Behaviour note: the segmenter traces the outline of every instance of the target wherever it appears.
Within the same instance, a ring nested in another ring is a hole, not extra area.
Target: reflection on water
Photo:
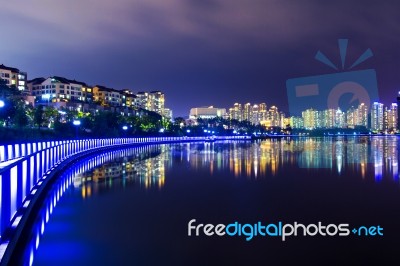
[[[24,265],[32,265],[34,260],[35,253],[39,246],[40,240],[45,231],[45,228],[54,209],[62,196],[71,185],[82,188],[81,189],[83,199],[101,191],[99,184],[105,183],[109,188],[118,185],[126,186],[124,185],[131,183],[142,185],[146,188],[155,186],[161,188],[164,184],[165,174],[163,161],[168,153],[164,151],[168,146],[145,146],[141,147],[108,152],[79,162],[62,174],[47,195],[43,205],[38,214],[34,223],[32,233],[26,247],[24,255],[19,258],[19,264]],[[87,181],[95,181],[87,185]]]
[[[124,187],[128,184],[134,183],[146,189],[155,187],[161,189],[165,184],[165,171],[172,168],[174,161],[187,162],[194,169],[208,169],[211,175],[223,172],[233,172],[235,177],[243,176],[254,179],[277,175],[278,171],[282,171],[286,168],[330,169],[340,175],[346,168],[362,178],[372,173],[376,181],[381,181],[384,175],[398,181],[398,139],[394,137],[385,137],[343,138],[328,138],[286,139],[285,140],[273,139],[254,142],[242,141],[230,141],[210,143],[188,143],[154,146],[147,151],[109,158],[101,165],[88,171],[76,174],[74,178],[74,187],[81,189],[82,198],[89,197],[114,186],[120,186]]]
[[[236,176],[246,176],[250,178],[256,178],[268,176],[274,176],[285,168],[309,168],[316,169],[321,168],[335,170],[340,176],[345,169],[351,170],[363,178],[372,171],[367,171],[368,166],[373,166],[373,172],[376,181],[380,181],[384,175],[389,176],[396,180],[398,179],[398,137],[343,137],[334,139],[329,138],[288,139],[282,140],[273,139],[255,142],[237,142],[197,143],[176,145],[172,147],[171,153],[181,161],[186,160],[194,168],[208,168],[210,173],[231,171]]]
[[[161,189],[165,183],[165,162],[169,160],[169,146],[163,145],[158,146],[152,146],[146,147],[146,150],[139,152],[133,152],[120,156],[116,156],[107,160],[102,164],[88,171],[74,175],[74,188],[81,188],[81,194],[83,198],[89,197],[116,186],[120,186],[124,187],[130,184],[136,184],[146,189],[155,187]]]
[[[353,217],[353,208],[358,209],[368,203],[371,208],[382,205],[378,200],[385,200],[386,191],[370,195],[360,188],[359,183],[347,182],[345,186],[337,185],[330,191],[331,186],[321,188],[315,180],[323,180],[322,184],[336,185],[337,177],[330,180],[323,178],[341,176],[345,181],[353,178],[372,180],[368,184],[378,188],[372,181],[393,180],[398,181],[398,139],[394,137],[372,137],[348,138],[315,138],[273,139],[253,142],[245,141],[203,142],[147,146],[105,153],[78,163],[60,178],[49,195],[34,230],[26,261],[31,263],[49,217],[61,196],[71,186],[76,193],[67,193],[66,199],[73,208],[67,222],[79,229],[70,232],[76,240],[84,231],[89,237],[84,240],[86,247],[90,247],[101,240],[106,251],[82,252],[66,249],[71,254],[80,254],[81,258],[104,265],[107,257],[119,258],[123,261],[131,261],[126,265],[178,265],[174,263],[166,263],[165,258],[174,261],[175,256],[152,256],[154,252],[179,254],[169,243],[173,242],[183,246],[193,245],[192,239],[182,235],[182,220],[186,225],[189,212],[205,220],[215,217],[224,220],[226,214],[234,219],[253,220],[253,212],[269,210],[268,216],[278,217],[290,213],[287,219],[310,218],[306,215],[317,214],[318,220],[337,211],[336,206],[347,206],[350,202],[349,212],[343,214],[348,219],[358,219],[359,213]],[[39,247],[38,260],[48,265],[57,265],[61,261],[75,258],[61,258],[63,254],[49,257],[49,250],[58,255],[55,247],[67,239],[62,230],[49,230],[50,239],[43,241],[42,254]],[[237,204],[237,195],[247,195],[245,204]],[[327,209],[325,213],[319,205],[314,206],[317,197]],[[264,242],[260,252],[259,258],[265,258],[265,247]],[[102,233],[100,238],[97,230],[87,230],[94,224]],[[178,251],[180,256],[190,257],[192,253]],[[282,195],[288,191],[292,197],[287,197],[282,203]],[[220,243],[216,241],[211,250],[218,250]],[[105,202],[97,196],[108,193]],[[203,242],[198,241],[198,251],[203,247]],[[390,198],[383,203],[396,202]],[[346,190],[346,185],[351,185],[351,191]],[[295,177],[285,179],[286,174]],[[278,180],[281,187],[272,182]],[[237,181],[241,186],[233,186]],[[373,213],[383,209],[373,209]],[[318,185],[312,187],[313,181]],[[77,198],[86,200],[75,201]],[[355,198],[362,199],[359,203]],[[124,190],[129,193],[119,193]],[[116,243],[109,245],[103,243]]]

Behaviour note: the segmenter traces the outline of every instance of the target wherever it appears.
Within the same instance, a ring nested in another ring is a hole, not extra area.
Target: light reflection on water
[[[185,165],[192,171],[206,171],[212,176],[229,176],[229,173],[236,178],[245,178],[253,180],[273,178],[288,170],[309,169],[314,173],[318,173],[318,169],[327,170],[338,176],[354,177],[362,179],[371,178],[378,183],[384,179],[398,181],[398,139],[394,137],[363,137],[359,138],[312,139],[274,139],[254,142],[238,141],[234,142],[230,141],[209,143],[188,143],[152,146],[146,150],[133,150],[129,153],[107,153],[114,155],[108,157],[99,164],[89,160],[81,163],[69,172],[63,185],[50,199],[40,218],[30,253],[32,258],[39,242],[39,235],[43,234],[44,226],[48,221],[54,207],[64,191],[72,184],[75,189],[80,189],[80,197],[84,199],[93,198],[112,189],[123,189],[128,186],[134,186],[148,190],[164,190],[168,184],[169,172],[174,173],[174,167]],[[95,158],[101,158],[105,155],[100,155]]]
[[[88,158],[74,165],[61,175],[47,195],[43,205],[38,214],[32,229],[31,235],[25,249],[25,253],[18,258],[18,264],[25,265],[32,265],[34,261],[35,253],[39,247],[40,240],[45,231],[45,228],[58,202],[68,188],[72,185],[75,187],[81,187],[82,197],[84,198],[92,195],[91,186],[86,186],[84,182],[93,181],[105,181],[109,186],[113,185],[114,178],[118,178],[124,187],[128,183],[136,183],[143,185],[147,188],[156,185],[161,188],[164,183],[164,171],[160,159],[165,158],[159,154],[164,154],[165,146],[142,146],[144,147],[133,148],[115,151],[107,152],[91,158]],[[137,170],[126,171],[133,168]]]
[[[250,178],[256,178],[277,175],[278,171],[282,171],[286,168],[291,168],[330,169],[340,175],[346,169],[352,170],[355,174],[359,174],[362,178],[366,177],[368,164],[373,166],[373,173],[376,181],[381,181],[384,175],[398,181],[398,137],[372,137],[358,138],[354,137],[343,138],[329,139],[319,138],[278,140],[274,139],[255,142],[251,143],[247,142],[201,143],[184,144],[172,146],[171,153],[181,161],[186,160],[194,169],[208,168],[210,173],[230,171],[236,176],[246,176]]]

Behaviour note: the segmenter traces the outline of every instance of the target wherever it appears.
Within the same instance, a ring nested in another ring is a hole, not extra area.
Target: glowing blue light
[[[4,101],[2,100],[0,100],[0,108],[4,107],[5,105]]]
[[[79,120],[74,120],[73,123],[73,125],[77,126],[81,125],[81,121]]]

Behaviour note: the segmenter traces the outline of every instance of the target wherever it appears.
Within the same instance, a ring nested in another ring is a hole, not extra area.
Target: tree
[[[42,116],[44,121],[48,126],[50,129],[54,124],[54,123],[59,115],[59,114],[56,108],[50,106],[46,106],[46,107],[43,112],[43,116]]]
[[[43,115],[44,117],[44,110],[43,105],[39,105],[35,108],[34,115],[34,125],[35,123],[38,127],[40,129],[44,120]]]
[[[26,103],[21,102],[20,101],[16,107],[15,113],[13,117],[13,121],[16,126],[19,127],[25,127],[29,122],[27,114],[27,109],[28,109],[25,104]]]

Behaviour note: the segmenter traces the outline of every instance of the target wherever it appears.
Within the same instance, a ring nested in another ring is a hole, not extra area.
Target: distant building
[[[316,115],[317,111],[311,108],[312,109],[308,109],[302,112],[303,125],[305,129],[311,130],[316,128]]]
[[[280,114],[277,107],[275,106],[271,106],[268,111],[267,116],[267,121],[270,121],[270,126],[276,127],[281,126],[281,121]]]
[[[91,103],[93,100],[93,95],[92,88],[85,83],[74,80],[70,80],[62,77],[55,76],[47,78],[38,78],[28,81],[28,87],[31,92],[32,96],[35,96],[37,102],[58,102],[62,101],[67,102],[76,102]]]
[[[397,103],[392,103],[390,107],[390,109],[386,107],[385,109],[384,118],[384,128],[386,132],[392,132],[396,131],[397,127],[398,115],[398,108]]]
[[[250,103],[246,103],[244,106],[242,116],[242,120],[249,121],[251,121],[252,115],[252,105]]]
[[[122,93],[122,106],[125,106],[131,108],[140,108],[137,96],[131,91],[129,90],[124,90]]]
[[[167,108],[164,108],[164,114],[163,112],[162,116],[169,121],[171,121],[173,117],[173,113],[171,109]]]
[[[304,128],[303,118],[301,117],[292,116],[291,118],[290,116],[289,122],[291,127],[294,128],[300,129]]]
[[[400,108],[397,108],[397,130],[400,131]],[[400,105],[400,91],[398,92],[397,101],[397,107],[399,107]]]
[[[137,100],[136,98],[138,106],[143,109],[149,110],[150,108],[149,94],[150,93],[141,91],[136,94]]]
[[[238,103],[235,103],[233,107],[229,109],[229,117],[230,119],[234,119],[240,121],[242,121],[242,105]]]
[[[321,120],[322,118],[321,124],[320,122],[322,128],[334,128],[335,124],[335,117],[336,111],[333,109],[329,109],[321,111]]]
[[[118,90],[99,85],[96,85],[93,89],[94,97],[94,101],[102,105],[103,106],[109,107],[114,106],[122,106],[123,92]]]
[[[335,122],[334,127],[339,128],[345,128],[346,124],[346,113],[344,112],[339,108],[335,111]]]
[[[20,91],[24,94],[29,94],[29,92],[27,86],[27,73],[25,72],[21,72],[18,68],[8,67],[2,64],[0,66],[0,79],[4,81],[9,87],[14,86]]]
[[[383,131],[384,127],[384,107],[382,103],[374,102],[371,109],[371,129],[374,131]]]
[[[149,109],[147,110],[155,112],[161,115],[163,115],[165,106],[165,94],[160,91],[151,91],[149,94],[149,105],[148,103]]]
[[[196,119],[200,118],[205,119],[209,119],[217,117],[225,117],[226,115],[226,109],[224,108],[215,108],[212,106],[208,107],[199,107],[190,109],[189,119]]]
[[[264,103],[260,103],[259,106],[259,121],[263,121],[267,120],[268,111],[267,109],[267,105]]]
[[[251,123],[256,125],[260,123],[259,114],[259,106],[256,104],[255,103],[252,107],[251,117],[250,121]]]

